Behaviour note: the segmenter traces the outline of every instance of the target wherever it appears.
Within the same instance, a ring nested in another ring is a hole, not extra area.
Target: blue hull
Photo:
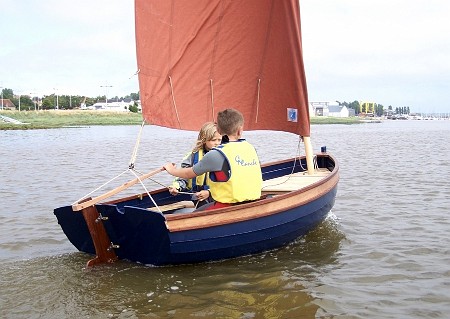
[[[195,263],[225,259],[257,253],[283,246],[304,235],[319,224],[333,207],[337,191],[338,169],[333,159],[327,155],[323,157],[322,162],[318,160],[319,165],[332,170],[332,176],[319,185],[314,185],[303,191],[298,191],[275,198],[270,198],[251,203],[233,206],[233,213],[226,209],[217,210],[217,216],[210,212],[205,215],[193,216],[198,213],[191,213],[189,222],[194,226],[185,227],[179,223],[184,217],[177,218],[158,212],[148,212],[147,207],[152,205],[148,198],[131,198],[112,204],[95,205],[99,214],[108,218],[103,224],[111,242],[119,247],[114,250],[118,258],[146,264],[159,265]],[[55,209],[54,213],[66,235],[78,250],[91,254],[97,254],[92,239],[83,216],[80,212],[73,212],[71,205]],[[263,167],[264,179],[282,176],[292,169],[292,161],[284,161]],[[206,223],[213,217],[217,219],[221,211],[224,216],[247,214],[251,217],[230,222],[224,219],[223,223],[218,223],[203,227],[196,227],[194,222]],[[168,203],[174,199],[167,191],[159,190],[151,194],[159,206]],[[297,205],[297,198],[307,198],[312,197]],[[272,212],[268,209],[275,206],[283,208]],[[316,188],[322,189],[319,193]]]

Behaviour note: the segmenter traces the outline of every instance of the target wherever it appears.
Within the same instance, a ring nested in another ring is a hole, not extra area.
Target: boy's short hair
[[[217,116],[217,127],[220,134],[225,135],[235,135],[240,128],[244,125],[244,118],[242,114],[238,110],[234,109],[226,109],[219,112]]]

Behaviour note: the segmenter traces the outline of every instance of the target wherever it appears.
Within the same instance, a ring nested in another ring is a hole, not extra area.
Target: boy
[[[221,145],[211,150],[197,163],[192,167],[180,168],[176,168],[174,164],[170,163],[165,164],[164,167],[169,174],[182,178],[189,179],[205,173],[210,172],[209,177],[210,192],[214,202],[201,208],[206,210],[224,207],[237,203],[259,199],[261,195],[262,177],[260,163],[256,151],[252,145],[241,138],[244,123],[244,119],[241,113],[234,109],[227,109],[218,113],[217,120],[217,129],[219,134],[228,136],[229,142]]]

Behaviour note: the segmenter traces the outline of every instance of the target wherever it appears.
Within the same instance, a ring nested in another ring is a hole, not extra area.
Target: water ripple
[[[170,267],[149,267],[124,261],[89,270],[83,268],[91,256],[76,252],[61,230],[52,211],[56,207],[70,204],[126,169],[139,127],[95,127],[74,129],[24,131],[0,131],[0,158],[10,158],[8,166],[0,166],[0,285],[1,297],[0,318],[57,318],[146,318],[222,317],[227,318],[446,318],[450,310],[450,251],[448,247],[450,194],[450,163],[443,154],[450,154],[450,146],[446,140],[450,134],[450,121],[393,121],[375,124],[345,126],[339,125],[320,125],[312,127],[313,148],[318,151],[323,144],[339,161],[341,167],[338,194],[332,213],[320,226],[306,236],[283,248],[258,255],[207,264]],[[136,164],[140,171],[146,172],[169,161],[179,161],[192,145],[197,132],[183,132],[150,126],[144,132]],[[295,155],[298,138],[293,134],[255,131],[244,134],[255,146],[263,162]],[[169,184],[171,176],[160,175],[157,180]],[[125,176],[117,185],[131,177]]]

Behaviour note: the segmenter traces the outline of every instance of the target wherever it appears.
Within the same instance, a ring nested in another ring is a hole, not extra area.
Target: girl
[[[207,122],[202,127],[199,132],[195,147],[193,149],[183,160],[180,167],[191,167],[201,160],[205,154],[213,148],[221,144],[222,136],[218,133],[216,124],[212,122]],[[186,192],[193,192],[193,198],[204,204],[209,202],[210,194],[209,190],[207,173],[188,179],[176,177],[171,187],[169,187],[169,192],[173,195],[177,195],[179,191]]]

